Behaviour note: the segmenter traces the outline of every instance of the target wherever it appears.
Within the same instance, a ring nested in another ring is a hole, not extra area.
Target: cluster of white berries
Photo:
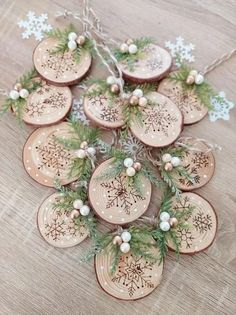
[[[160,222],[159,226],[162,231],[166,232],[170,230],[170,228],[174,228],[178,225],[178,221],[177,218],[173,217],[171,218],[169,213],[167,212],[161,212],[160,215]]]
[[[120,246],[120,251],[123,253],[128,253],[130,250],[130,245],[129,243],[132,237],[130,232],[126,231],[123,231],[121,235],[116,235],[113,239],[113,244],[116,245]]]
[[[10,91],[9,96],[12,100],[16,100],[20,97],[24,99],[26,99],[29,95],[29,91],[26,89],[22,88],[22,87],[21,83],[16,83],[13,90]]]
[[[87,156],[94,157],[96,154],[96,149],[94,147],[90,147],[89,148],[88,143],[87,141],[83,141],[80,146],[80,149],[76,151],[75,152],[75,156],[81,159],[83,159],[87,157]]]
[[[68,42],[67,47],[68,45],[69,50],[73,51],[74,50],[79,46],[83,46],[86,40],[85,36],[82,35],[78,36],[75,32],[71,32],[70,34],[69,32],[68,38]]]
[[[122,43],[120,47],[120,51],[123,53],[136,54],[138,50],[138,47],[135,45],[133,40],[131,39],[127,39],[125,43]]]
[[[195,84],[199,85],[203,83],[204,81],[204,76],[196,70],[191,70],[189,73],[188,78],[187,76],[186,83],[189,85],[191,85],[195,83]]]
[[[132,158],[125,158],[123,163],[126,168],[126,175],[130,177],[133,177],[136,173],[136,172],[141,170],[141,164],[138,162],[134,162]]]
[[[178,157],[173,156],[172,158],[171,154],[167,153],[164,153],[162,157],[162,161],[165,163],[164,168],[167,171],[172,171],[174,167],[179,167],[177,166],[181,165],[181,161],[179,157]]]
[[[120,79],[117,78],[113,76],[108,76],[106,80],[107,85],[111,86],[110,87],[110,91],[115,94],[118,94],[120,91]],[[123,85],[123,82],[122,83]]]
[[[129,103],[134,106],[138,105],[142,107],[145,107],[146,106],[148,102],[147,98],[143,96],[143,91],[140,89],[135,89],[132,93],[132,94],[129,100]]]
[[[71,218],[71,219],[75,219],[76,218],[81,214],[83,216],[87,216],[90,212],[90,207],[84,204],[82,200],[78,199],[76,199],[73,203],[74,210],[72,210],[70,214]]]

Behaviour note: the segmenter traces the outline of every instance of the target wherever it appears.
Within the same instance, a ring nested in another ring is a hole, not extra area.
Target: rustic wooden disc
[[[97,214],[104,220],[113,224],[125,224],[134,221],[146,211],[150,202],[151,194],[151,184],[149,180],[142,175],[142,183],[143,195],[139,194],[134,188],[127,187],[126,174],[121,174],[113,178],[105,179],[98,178],[108,170],[113,168],[112,159],[109,159],[98,166],[92,176],[89,185],[89,197],[90,203]]]
[[[98,95],[100,96],[88,97],[84,97],[84,111],[87,117],[96,124],[101,127],[113,129],[122,127],[124,124],[122,113],[122,101],[117,97],[110,105],[109,99],[107,95]],[[97,87],[94,85],[89,88],[90,92]]]
[[[92,58],[90,53],[82,50],[79,64],[74,60],[73,52],[67,51],[63,54],[52,54],[51,52],[54,50],[58,43],[57,39],[51,38],[47,38],[38,44],[35,50],[33,55],[33,59],[35,67],[39,74],[49,82],[62,86],[74,84],[84,77],[89,70],[92,62]]]
[[[215,211],[209,202],[205,199],[197,194],[189,192],[181,194],[180,198],[174,197],[173,200],[173,206],[174,210],[179,211],[187,210],[189,206],[194,206],[194,209],[191,215],[186,218],[188,226],[184,228],[176,228],[177,230],[178,240],[180,244],[180,253],[187,254],[193,254],[204,250],[208,248],[212,243],[215,237],[217,229],[217,217]],[[175,248],[173,244],[170,241],[168,245],[173,251]]]
[[[213,176],[215,168],[215,161],[213,153],[209,151],[207,145],[202,142],[193,138],[185,141],[183,140],[185,144],[191,146],[189,150],[185,154],[182,159],[182,164],[194,180],[194,182],[180,176],[174,176],[178,187],[182,190],[186,191],[190,191],[194,189],[199,188],[205,185],[210,181]]]
[[[83,226],[79,229],[75,226],[75,221],[68,216],[63,210],[59,209],[54,209],[53,204],[59,201],[61,197],[59,193],[54,193],[44,200],[40,207],[38,211],[37,218],[38,228],[43,238],[51,245],[55,247],[65,248],[73,246],[78,244],[84,240],[89,234],[87,229]]]
[[[68,87],[63,87],[55,86],[48,84],[44,81],[42,81],[42,86],[30,94],[27,100],[26,106],[25,106],[22,119],[25,122],[32,125],[40,126],[51,125],[57,123],[63,119],[67,115],[71,108],[72,102],[72,93]]]
[[[120,63],[119,65],[123,73],[123,77],[126,79],[137,83],[152,82],[159,80],[165,76],[169,71],[171,67],[172,63],[172,58],[168,51],[158,46],[153,44],[149,44],[142,50],[142,54],[141,58],[136,60],[133,71],[130,70],[126,61]]]
[[[163,266],[162,262],[159,266],[159,262],[153,263],[148,262],[142,257],[134,257],[130,252],[126,254],[122,254],[117,269],[114,274],[111,274],[110,269],[112,262],[112,258],[111,252],[109,249],[95,256],[95,269],[98,281],[102,289],[110,295],[116,298],[124,300],[135,300],[143,298],[148,295],[160,284],[162,278]]]
[[[186,125],[195,123],[199,121],[205,117],[208,111],[208,109],[203,105],[202,104],[195,94],[191,91],[184,91],[182,87],[180,82],[176,82],[166,79],[162,81],[161,82],[158,88],[158,92],[159,92],[165,95],[171,99],[179,108],[183,114],[184,118],[184,124]]]
[[[156,106],[139,109],[142,111],[143,117],[142,124],[136,119],[132,119],[130,128],[133,134],[141,141],[147,145],[154,147],[163,147],[168,145],[174,142],[178,137],[182,130],[183,122],[183,118],[181,113],[177,106],[167,97],[159,93],[155,92],[151,92],[147,97],[153,102],[157,104]]]
[[[58,143],[57,138],[71,137],[71,129],[68,123],[63,123],[59,124],[59,125],[41,128],[36,129],[29,137],[24,146],[23,155],[23,160],[24,166],[28,174],[35,180],[39,183],[46,186],[50,187],[54,187],[54,180],[57,176],[63,185],[69,184],[78,178],[68,178],[69,169],[73,158],[74,151],[70,151],[66,149],[62,145]]]

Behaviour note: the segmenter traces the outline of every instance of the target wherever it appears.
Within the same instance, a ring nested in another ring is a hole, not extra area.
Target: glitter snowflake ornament
[[[221,91],[220,91],[218,95],[213,98],[212,99],[211,103],[214,109],[214,110],[209,111],[209,119],[212,123],[213,122],[219,119],[228,120],[230,119],[229,111],[234,107],[234,103],[226,99],[225,92]]]
[[[177,58],[176,57],[180,58],[179,63],[177,60],[175,65],[180,66],[180,62],[186,61],[190,63],[194,62],[195,60],[195,58],[193,54],[192,56],[192,51],[196,48],[194,47],[196,46],[191,43],[187,44],[184,39],[180,36],[179,36],[177,37],[176,38],[176,42],[166,41],[165,43],[165,47],[171,50],[170,51],[170,52],[173,58]]]
[[[48,32],[52,29],[51,25],[46,23],[48,16],[47,14],[42,14],[38,16],[36,16],[35,12],[31,11],[29,11],[27,15],[28,19],[24,20],[21,20],[17,23],[20,28],[24,29],[24,32],[22,32],[22,38],[24,39],[28,39],[32,36],[34,36],[37,41],[41,41],[44,37],[44,32]]]
[[[73,102],[71,113],[73,117],[74,117],[84,125],[89,125],[89,121],[86,116],[84,112],[83,105],[83,99],[81,98],[79,99],[74,99]]]

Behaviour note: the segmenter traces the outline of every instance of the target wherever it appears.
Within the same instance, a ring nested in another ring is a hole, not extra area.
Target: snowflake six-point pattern
[[[26,106],[25,111],[29,116],[30,117],[38,117],[42,116],[46,107],[44,103],[39,101],[35,102],[28,102],[27,104],[27,108]]]
[[[193,158],[191,160],[198,169],[204,168],[208,166],[209,164],[209,155],[208,155],[203,152],[194,152],[193,154]]]
[[[206,232],[212,228],[212,219],[210,215],[208,214],[205,215],[202,211],[198,211],[198,212],[193,218],[193,225],[196,229],[198,231],[202,234],[202,233]]]
[[[52,218],[51,222],[45,224],[46,233],[45,236],[48,237],[53,237],[51,238],[55,241],[61,240],[59,239],[66,234],[65,225],[64,219],[63,221],[61,217],[62,216],[57,215],[53,218]]]
[[[192,55],[192,51],[195,49],[195,45],[191,44],[193,43],[186,44],[184,39],[180,36],[178,36],[175,43],[173,43],[170,41],[166,41],[165,43],[165,47],[169,49],[173,58],[179,57],[180,58],[180,62],[184,61],[186,61],[190,63],[195,61],[195,57]],[[180,63],[178,62],[175,63],[177,64],[175,65],[180,66]]]
[[[145,288],[154,288],[154,285],[152,281],[152,277],[149,273],[153,268],[153,263],[148,262],[143,259],[142,256],[138,258],[135,258],[131,255],[130,257],[126,256],[121,256],[118,268],[118,272],[116,274],[112,279],[112,282],[117,283],[122,285],[126,288],[128,293],[131,298],[136,291]]]
[[[129,131],[127,136],[126,137],[121,139],[120,142],[120,143],[122,146],[123,150],[130,154],[132,156],[141,157],[145,157],[145,147],[137,138],[133,136],[131,132]]]
[[[93,96],[89,97],[89,100],[93,106],[97,105],[98,106],[104,106],[104,101],[105,103],[108,99],[109,98],[105,95],[96,95],[98,96]]]
[[[148,59],[145,65],[146,65],[147,68],[152,71],[155,71],[162,68],[163,64],[163,63],[160,59],[156,58],[150,58],[152,59]]]
[[[89,125],[89,121],[86,116],[84,112],[83,103],[83,99],[81,98],[79,99],[74,99],[73,102],[71,113],[73,117],[74,117],[84,125],[88,126]]]
[[[146,198],[141,196],[135,189],[132,184],[130,187],[127,183],[126,177],[122,174],[120,174],[110,181],[101,183],[101,187],[107,189],[108,197],[107,203],[106,204],[106,208],[118,207],[122,208],[127,215],[130,215],[130,211],[131,207],[139,201],[142,200],[142,201],[146,199]]]
[[[69,234],[69,235],[73,236],[77,236],[82,237],[85,233],[85,225],[80,225],[80,227],[79,227],[75,224],[75,220],[70,220],[68,223],[67,227],[67,231]]]
[[[110,106],[103,106],[101,110],[100,116],[104,121],[115,122],[118,120],[119,116],[119,112],[117,108],[113,108]]]
[[[52,108],[57,109],[61,109],[65,107],[67,100],[67,99],[62,92],[57,92],[52,94],[47,98],[45,99],[43,103],[46,104],[50,105]]]
[[[180,247],[181,246],[186,246],[186,249],[191,248],[194,238],[192,234],[192,233],[189,228],[178,228],[177,231],[177,235]]]
[[[213,110],[212,110],[208,112],[210,121],[213,122],[219,119],[228,120],[230,119],[230,116],[229,111],[234,107],[234,103],[230,101],[227,99],[224,91],[220,91],[218,95],[217,95],[211,99],[211,105],[213,106]]]

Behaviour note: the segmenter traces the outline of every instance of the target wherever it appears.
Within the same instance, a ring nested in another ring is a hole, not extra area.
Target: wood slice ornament
[[[171,99],[179,108],[183,114],[184,118],[184,124],[186,125],[195,123],[199,121],[205,117],[208,111],[207,107],[203,105],[193,91],[190,90],[184,91],[180,82],[175,82],[168,79],[165,79],[159,83],[158,92],[159,92],[165,95]]]
[[[132,81],[136,83],[153,82],[157,81],[166,76],[170,69],[172,64],[172,58],[168,51],[154,44],[150,44],[145,47],[141,50],[142,57],[137,59],[134,65],[134,69],[130,69],[127,61],[123,61],[119,63],[119,65],[122,71],[124,79]]]
[[[192,214],[186,218],[186,222],[189,226],[182,228],[177,228],[177,232],[178,240],[180,244],[180,253],[187,254],[193,254],[204,250],[208,248],[212,243],[215,237],[217,229],[217,217],[214,209],[208,201],[199,195],[194,193],[186,192],[181,194],[180,198],[174,197],[173,200],[173,209],[176,211],[181,211],[186,210],[190,207],[194,207]],[[168,245],[173,251],[175,248],[173,244],[170,241]]]
[[[146,211],[150,202],[151,194],[151,184],[149,180],[142,175],[142,183],[143,195],[139,194],[134,187],[128,187],[126,175],[122,173],[112,178],[106,179],[101,178],[102,174],[109,169],[113,167],[111,158],[98,166],[95,170],[91,178],[88,191],[90,203],[97,215],[109,223],[122,225],[134,221]]]
[[[73,158],[74,158],[74,151],[66,150],[57,140],[57,138],[63,138],[70,137],[71,128],[68,123],[63,122],[63,123],[53,126],[41,128],[36,129],[29,137],[24,146],[23,155],[23,160],[24,166],[28,174],[35,180],[39,183],[46,186],[53,187],[55,178],[58,177],[60,180],[62,185],[68,184],[76,180],[78,178],[72,177],[68,178],[69,169]]]
[[[57,39],[51,38],[47,38],[38,44],[35,50],[33,55],[33,59],[35,67],[39,74],[49,82],[54,84],[63,86],[70,85],[74,84],[81,80],[87,73],[91,67],[92,59],[91,54],[87,51],[81,50],[81,54],[79,64],[75,60],[72,51],[67,51],[62,54],[58,53],[56,54],[52,53],[58,43]]]
[[[124,124],[122,113],[122,101],[117,97],[114,101],[110,101],[108,95],[100,95],[98,96],[90,96],[92,97],[86,96],[84,99],[84,111],[87,117],[95,124],[101,127],[111,129],[121,128]],[[96,85],[92,85],[87,91],[90,92],[95,89],[96,89]]]
[[[51,245],[55,247],[65,248],[73,246],[78,244],[84,240],[89,234],[88,230],[83,226],[79,229],[77,227],[74,220],[61,209],[54,209],[54,203],[58,202],[62,198],[59,193],[54,193],[45,199],[39,208],[38,212],[37,217],[38,228],[43,238]]]
[[[153,103],[157,103],[154,106],[145,108],[144,107],[140,108],[143,117],[141,123],[134,117],[131,122],[130,128],[135,137],[136,137],[145,144],[149,146],[156,147],[163,147],[168,145],[172,143],[177,139],[180,134],[182,130],[183,124],[183,118],[181,113],[177,106],[167,97],[159,93],[155,92],[150,92],[147,96]]]
[[[25,123],[32,125],[39,126],[43,126],[55,124],[64,119],[70,110],[72,103],[72,93],[68,87],[60,87],[51,85],[46,83],[46,81],[42,81],[42,86],[37,89],[30,94],[26,101],[26,105],[24,109],[22,118]]]
[[[193,182],[188,179],[180,176],[174,176],[177,183],[178,188],[184,191],[190,191],[201,187],[205,185],[210,181],[213,176],[215,168],[215,161],[213,153],[209,149],[207,145],[203,142],[193,138],[192,139],[182,140],[185,144],[190,146],[190,149],[186,151],[184,155],[181,159],[183,167],[187,170],[189,174],[193,179]]]
[[[115,273],[111,275],[110,268],[112,261],[112,257],[111,253],[108,248],[106,252],[102,252],[95,257],[95,269],[98,281],[101,287],[105,292],[114,297],[119,299],[126,300],[135,300],[143,298],[148,295],[160,284],[162,277],[163,267],[163,263],[159,264],[159,262],[153,263],[146,261],[142,256],[137,258],[133,256],[131,252],[121,255],[119,263]]]

